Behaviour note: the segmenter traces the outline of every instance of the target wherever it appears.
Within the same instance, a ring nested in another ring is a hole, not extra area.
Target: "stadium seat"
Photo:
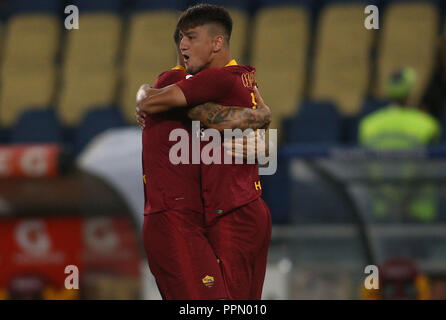
[[[19,118],[11,133],[11,143],[58,143],[62,142],[62,127],[53,109],[51,107],[44,110],[29,110],[22,113]]]
[[[270,105],[274,114],[273,121],[270,127],[278,130],[279,141],[283,139],[281,132],[282,126],[282,120],[296,112],[296,104],[303,96],[306,71],[306,60],[308,52],[310,33],[310,19],[309,14],[303,6],[289,5],[291,6],[271,6],[259,8],[255,16],[254,26],[253,45],[251,51],[251,64],[257,68],[256,79],[261,93],[266,103]]]
[[[233,29],[230,41],[230,45],[232,57],[236,59],[239,64],[245,64],[246,60],[246,54],[248,39],[248,35],[249,19],[248,12],[242,9],[235,7],[227,7],[229,13],[233,21]]]
[[[82,72],[78,73],[72,73],[67,77],[64,80],[58,112],[61,119],[64,125],[73,127],[79,124],[86,112],[98,105],[106,105],[115,102],[115,95],[117,87],[117,71],[113,69],[106,71],[91,73]]]
[[[148,11],[134,14],[130,19],[129,32],[124,50],[123,75],[123,84],[120,101],[123,108],[123,112],[128,122],[134,123],[135,101],[137,91],[142,83],[146,83],[153,84],[160,73],[175,66],[176,62],[176,50],[173,38],[174,31],[178,17],[177,12],[170,10],[161,10],[159,11]]]
[[[8,144],[10,141],[10,128],[6,128],[0,127],[0,144]]]
[[[83,27],[73,32],[68,32],[68,37],[66,47],[66,53],[64,59],[63,71],[66,78],[70,73],[79,72],[101,72],[110,68],[115,68],[117,63],[121,38],[122,24],[120,18],[116,14],[108,13],[86,13],[80,16],[80,23]]]
[[[1,72],[2,90],[0,94],[0,120],[3,126],[9,127],[14,124],[18,116],[24,110],[31,107],[36,108],[44,108],[51,104],[55,91],[55,84],[56,74],[55,61],[58,50],[60,30],[60,23],[55,16],[47,14],[24,14],[11,17],[6,26],[5,39]]]
[[[2,89],[0,101],[0,119],[2,124],[6,127],[10,127],[15,124],[20,114],[24,111],[30,108],[37,109],[45,109],[52,100],[56,78],[55,67],[49,67],[49,69],[24,71],[18,70],[15,72],[3,72],[2,79]]]
[[[96,105],[104,105],[113,103],[116,97],[118,74],[117,64],[121,39],[122,23],[119,16],[114,13],[106,12],[86,13],[80,16],[81,29],[68,33],[67,47],[63,65],[63,82],[59,99],[59,107],[58,111],[61,119],[65,125],[76,126],[86,111]]]
[[[112,128],[124,126],[125,122],[121,113],[119,109],[115,106],[101,106],[95,109],[91,109],[85,116],[80,124],[76,129],[74,133],[74,150],[75,154],[79,154],[86,145],[96,136],[106,130]]]
[[[11,17],[6,26],[5,43],[5,50],[3,54],[3,69],[15,69],[29,70],[32,68],[46,67],[54,64],[59,44],[59,39],[61,27],[56,16],[44,14],[28,14],[24,15],[19,15]]]
[[[340,141],[342,145],[351,146],[356,146],[357,144],[357,139],[358,125],[359,117],[360,116],[357,115],[353,116],[345,116],[341,118],[341,137]]]
[[[336,107],[333,103],[321,101],[322,102],[305,101],[300,108],[300,112],[291,120],[287,135],[287,141],[291,143],[316,144],[335,144],[339,142],[341,138],[341,123],[340,116],[336,110]]]
[[[390,103],[388,100],[383,99],[371,98],[367,98],[364,102],[361,111],[360,116],[363,117],[382,108],[386,106]]]
[[[386,8],[384,15],[380,37],[377,59],[377,66],[376,93],[378,97],[385,97],[385,85],[386,81],[391,74],[405,67],[413,67],[417,74],[417,82],[410,98],[410,103],[415,105],[419,104],[431,79],[433,71],[435,60],[437,40],[437,35],[439,24],[439,15],[435,3],[427,1],[393,1]]]
[[[330,3],[323,8],[319,18],[318,31],[316,37],[314,63],[310,93],[310,98],[321,100],[329,99],[335,102],[339,108],[339,112],[345,116],[353,116],[359,114],[362,101],[367,92],[370,75],[370,56],[374,32],[364,29],[364,2],[356,1],[352,4],[351,1]]]

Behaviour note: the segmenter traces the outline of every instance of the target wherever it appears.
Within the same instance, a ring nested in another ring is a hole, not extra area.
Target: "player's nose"
[[[189,44],[187,40],[186,41],[186,37],[183,37],[180,42],[180,46],[179,46],[181,51],[187,50],[189,48]]]

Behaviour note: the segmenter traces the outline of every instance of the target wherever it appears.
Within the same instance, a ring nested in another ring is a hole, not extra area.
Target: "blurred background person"
[[[364,117],[359,124],[359,140],[362,146],[375,150],[391,150],[408,151],[421,149],[438,141],[441,133],[439,121],[427,112],[409,104],[409,98],[416,83],[417,76],[413,68],[406,67],[390,76],[386,83],[386,96],[389,101],[388,105]],[[375,188],[373,204],[374,217],[379,220],[411,219],[415,221],[433,222],[437,216],[438,205],[437,200],[437,195],[434,185],[430,183],[424,183],[415,188],[410,180],[415,176],[417,168],[416,164],[404,163],[397,169],[393,167],[392,169],[401,171],[409,182],[402,184],[386,183],[384,177],[386,172],[386,163],[378,162],[370,166],[370,175],[380,184]]]
[[[414,149],[427,146],[438,141],[441,134],[441,128],[437,119],[424,110],[415,106],[409,105],[409,98],[415,85],[417,76],[413,68],[407,67],[391,75],[386,84],[386,93],[389,104],[385,107],[370,114],[361,119],[359,126],[359,140],[361,145],[378,150],[383,150],[388,149],[397,150],[401,149],[406,150]]]

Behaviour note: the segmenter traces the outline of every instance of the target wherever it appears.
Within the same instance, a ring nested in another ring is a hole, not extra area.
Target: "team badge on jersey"
[[[202,281],[203,285],[208,288],[211,288],[214,284],[214,277],[207,275],[202,279]]]

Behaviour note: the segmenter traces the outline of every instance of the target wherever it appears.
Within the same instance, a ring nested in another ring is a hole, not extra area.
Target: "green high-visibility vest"
[[[361,145],[375,149],[412,149],[425,146],[439,138],[441,131],[440,125],[436,119],[429,114],[413,108],[406,108],[395,105],[392,105],[381,110],[376,111],[365,117],[361,122],[359,128],[359,141]]]

